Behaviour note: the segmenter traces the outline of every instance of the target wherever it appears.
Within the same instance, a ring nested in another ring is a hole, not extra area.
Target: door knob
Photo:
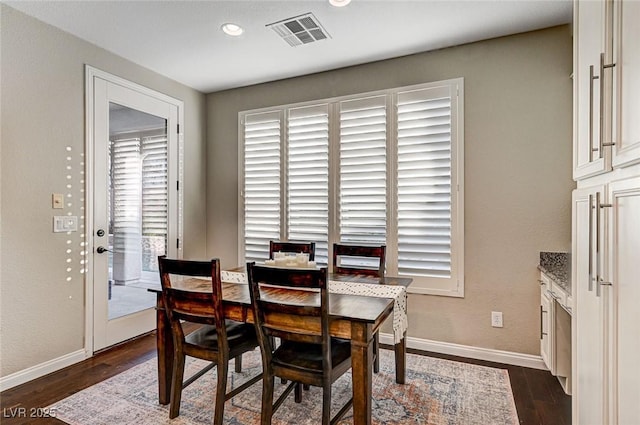
[[[101,254],[105,252],[111,252],[110,250],[105,248],[102,246],[98,246],[96,250],[97,253]]]

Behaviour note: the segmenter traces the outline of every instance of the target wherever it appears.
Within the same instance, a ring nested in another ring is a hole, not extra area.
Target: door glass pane
[[[166,120],[122,105],[109,103],[109,188],[108,192],[109,236],[109,320],[155,306],[155,294],[148,292],[146,288],[159,286],[157,256],[166,254],[167,240],[167,204],[168,200],[167,185],[167,166],[168,160]]]

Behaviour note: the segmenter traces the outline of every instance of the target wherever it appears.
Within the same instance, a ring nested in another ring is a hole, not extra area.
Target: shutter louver
[[[386,99],[384,95],[370,98],[340,102],[340,183],[339,187],[340,241],[347,243],[386,244],[387,197],[386,180]]]
[[[111,231],[114,236],[114,252],[122,253],[127,252],[133,253],[142,252],[142,262],[144,271],[157,271],[157,256],[166,254],[168,227],[168,159],[167,138],[163,128],[160,136],[126,137],[115,138],[111,143],[110,159],[112,168],[109,195],[112,201],[112,211],[110,211]]]
[[[112,183],[111,192],[111,232],[113,236],[113,249],[114,255],[122,255],[126,253],[135,255],[141,252],[142,223],[141,218],[142,174],[140,156],[141,140],[137,137],[114,139],[111,144],[111,179]]]
[[[244,245],[246,261],[263,261],[268,258],[269,240],[279,240],[281,215],[280,207],[281,183],[280,114],[275,112],[248,115],[245,117],[244,134],[244,209],[244,227]]]
[[[288,229],[288,240],[311,241],[316,242],[316,248],[315,259],[318,264],[328,264],[329,202],[329,133],[328,104],[293,109],[289,110],[288,129],[287,181]]]
[[[143,213],[142,220],[144,263],[148,265],[149,271],[157,271],[157,256],[167,254],[168,218],[168,159],[167,138],[164,134],[160,136],[146,137],[142,139],[142,209]]]
[[[161,235],[166,236],[167,232],[167,205],[168,201],[167,196],[167,169],[168,165],[167,146],[167,140],[165,136],[147,137],[142,140],[143,168],[142,167],[143,183],[143,234],[148,235]]]
[[[409,275],[448,278],[451,274],[451,96],[440,88],[398,93],[397,184],[398,245],[398,273]]]

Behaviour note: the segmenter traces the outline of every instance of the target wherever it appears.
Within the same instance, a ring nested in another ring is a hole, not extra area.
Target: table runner
[[[367,296],[394,299],[393,321],[394,341],[395,344],[399,343],[402,339],[408,327],[407,309],[407,295],[406,288],[402,286],[395,286],[369,283],[337,281],[329,280],[329,292],[341,294]],[[248,283],[246,273],[242,272],[224,271],[221,271],[221,278],[222,282],[237,283]]]
[[[396,286],[348,281],[350,282],[329,280],[329,291],[332,293],[367,296],[394,299],[393,320],[394,342],[396,344],[400,343],[408,327],[407,309],[407,295],[406,288],[402,286]]]

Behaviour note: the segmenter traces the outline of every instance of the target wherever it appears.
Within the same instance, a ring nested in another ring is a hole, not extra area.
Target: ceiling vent
[[[295,47],[303,44],[307,44],[326,39],[331,37],[321,25],[312,13],[305,14],[266,25],[266,27],[270,28],[286,41],[290,46]]]

